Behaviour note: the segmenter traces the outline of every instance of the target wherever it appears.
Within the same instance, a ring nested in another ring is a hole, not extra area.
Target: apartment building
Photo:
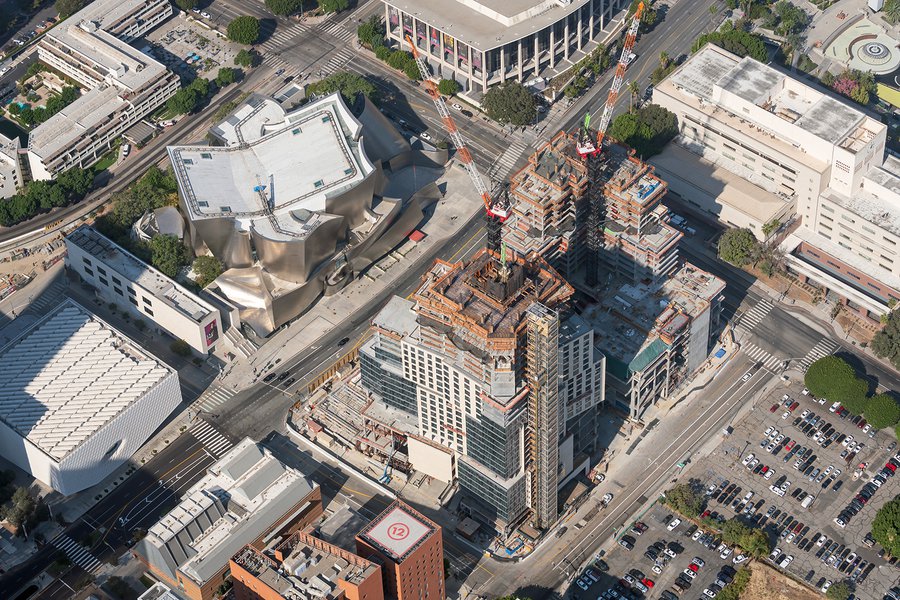
[[[617,11],[629,4],[624,0],[525,0],[518,2],[500,3],[481,0],[445,0],[441,2],[422,0],[383,0],[387,39],[403,49],[408,49],[407,37],[414,40],[420,52],[439,77],[457,80],[466,91],[485,92],[488,87],[505,81],[540,82],[568,68],[593,50],[605,34],[604,29]]]
[[[15,195],[18,189],[22,186],[23,182],[21,164],[19,155],[20,151],[21,143],[18,137],[9,138],[0,134],[0,199],[5,199]]]
[[[145,263],[91,227],[84,224],[64,238],[67,249],[66,266],[94,289],[96,294],[105,301],[130,310],[134,316],[151,322],[175,338],[185,340],[196,353],[206,354],[213,349],[222,336],[222,322],[219,310],[156,269]]]
[[[484,248],[467,263],[435,263],[411,301],[395,297],[373,320],[373,337],[360,349],[362,386],[380,402],[414,419],[415,434],[428,442],[451,449],[456,460],[449,466],[476,511],[503,531],[510,530],[529,516],[537,528],[546,528],[556,520],[556,491],[588,463],[596,439],[596,409],[603,401],[604,358],[594,347],[594,331],[566,306],[573,289],[539,257],[498,256]]]
[[[29,135],[28,158],[34,180],[51,179],[56,173],[70,168],[90,166],[102,157],[123,132],[156,109],[180,88],[179,78],[151,57],[130,46],[129,42],[153,28],[172,14],[172,5],[166,0],[97,0],[45,34],[38,45],[38,59],[76,81],[86,90],[77,100],[34,129]]]
[[[692,56],[654,89],[653,101],[676,114],[681,131],[675,143],[653,162],[677,195],[729,225],[748,228],[763,240],[765,224],[800,222],[783,243],[789,268],[862,315],[877,321],[900,296],[900,255],[898,251],[900,212],[900,161],[884,155],[887,127],[845,99],[823,91],[748,57],[740,58],[710,43]]]

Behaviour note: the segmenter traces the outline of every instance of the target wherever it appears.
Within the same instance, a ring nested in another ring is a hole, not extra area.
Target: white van
[[[814,500],[814,496],[810,495],[809,495],[802,501],[801,506],[804,508],[808,508]]]

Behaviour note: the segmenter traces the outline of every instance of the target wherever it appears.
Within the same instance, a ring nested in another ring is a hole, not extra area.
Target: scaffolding
[[[530,417],[526,429],[526,438],[529,450],[526,468],[529,474],[531,507],[533,515],[532,525],[537,529],[548,530],[556,521],[558,515],[557,511],[559,414],[558,395],[559,314],[539,303],[533,303],[527,311],[527,330],[526,374],[529,390],[529,407]]]

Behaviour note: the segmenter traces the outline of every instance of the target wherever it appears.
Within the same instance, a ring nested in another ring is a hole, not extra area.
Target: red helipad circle
[[[399,541],[407,538],[410,532],[409,528],[406,524],[400,523],[394,523],[388,527],[387,534],[392,540]]]

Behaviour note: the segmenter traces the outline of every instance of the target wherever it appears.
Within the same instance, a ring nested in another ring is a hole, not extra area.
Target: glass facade
[[[500,476],[506,478],[510,478],[518,472],[520,463],[520,448],[517,424],[512,424],[505,427],[487,418],[477,418],[467,415],[466,420],[467,446],[468,455]]]
[[[508,488],[484,474],[464,460],[460,460],[458,466],[460,487],[466,492],[479,499],[489,507],[496,511],[496,517],[508,522],[518,518],[526,509],[525,497],[526,493],[526,480],[524,476],[519,478]]]
[[[417,415],[416,392],[416,385],[400,376],[382,367],[383,362],[394,362],[399,365],[399,358],[387,353],[381,347],[375,346],[373,357],[366,348],[360,351],[360,365],[362,384],[364,388],[376,394],[388,405],[413,415]]]

